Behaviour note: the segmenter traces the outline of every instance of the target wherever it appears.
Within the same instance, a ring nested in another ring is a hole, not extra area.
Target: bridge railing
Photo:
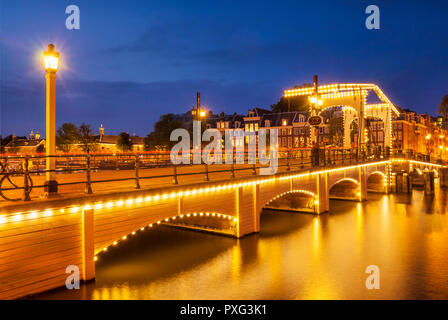
[[[240,153],[233,154],[231,164],[226,164],[225,149],[220,156],[223,164],[205,164],[201,156],[200,164],[182,164],[176,165],[172,164],[169,152],[116,153],[112,154],[101,153],[41,155],[6,155],[0,156],[0,196],[6,201],[32,200],[31,191],[45,188],[44,178],[47,172],[54,172],[59,186],[84,185],[84,192],[88,194],[93,193],[92,185],[104,185],[112,183],[133,181],[133,188],[141,189],[142,181],[150,181],[156,184],[163,180],[170,180],[172,184],[178,184],[180,178],[203,176],[205,181],[210,181],[213,175],[227,173],[229,178],[246,175],[258,175],[261,168],[269,166],[259,163],[258,150],[246,150]],[[330,148],[315,149],[307,148],[296,148],[292,149],[279,149],[277,158],[278,162],[277,172],[304,169],[316,166],[329,166],[349,164],[356,162],[383,159],[387,156],[383,154],[373,154],[359,153],[352,149]],[[46,170],[46,162],[49,158],[56,159],[56,170]],[[190,151],[189,157],[190,163],[194,161],[195,151]],[[240,160],[245,164],[236,164]],[[248,163],[250,158],[254,163]],[[269,161],[269,152],[267,157]],[[157,168],[161,170],[153,170]]]

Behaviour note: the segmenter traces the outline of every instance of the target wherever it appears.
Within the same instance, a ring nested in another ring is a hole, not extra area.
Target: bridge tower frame
[[[294,89],[285,90],[284,95],[285,98],[300,96],[308,96],[314,99],[319,99],[319,113],[326,109],[339,106],[343,107],[344,117],[344,148],[351,148],[350,141],[350,125],[352,121],[356,121],[358,126],[358,146],[365,145],[368,141],[366,122],[367,118],[376,118],[381,119],[384,123],[384,145],[392,151],[392,115],[399,115],[399,111],[395,106],[378,86],[374,84],[362,83],[352,83],[346,84],[339,83],[335,84],[317,86],[319,94],[318,98],[315,97],[316,88],[312,86]],[[371,92],[375,93],[381,101],[381,103],[375,104],[367,104],[367,97]],[[354,109],[356,115],[352,114]]]

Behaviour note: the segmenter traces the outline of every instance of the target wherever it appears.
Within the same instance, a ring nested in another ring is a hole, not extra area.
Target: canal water
[[[35,297],[42,299],[448,299],[448,192],[437,190],[434,197],[425,197],[423,191],[414,190],[413,194],[369,194],[369,200],[362,203],[343,201],[331,201],[331,212],[320,216],[277,211],[264,211],[261,217],[261,233],[238,240],[226,237],[159,226],[155,229],[143,232],[107,252],[99,258],[96,268],[96,281],[73,291],[59,289]],[[370,265],[378,265],[380,273],[380,290],[370,290],[366,289],[366,268]]]

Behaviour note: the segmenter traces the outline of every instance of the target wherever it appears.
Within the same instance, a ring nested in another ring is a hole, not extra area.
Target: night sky
[[[267,108],[281,97],[283,90],[297,84],[310,83],[314,74],[318,74],[321,83],[348,82],[377,83],[397,106],[434,114],[443,95],[448,93],[448,1],[364,1],[360,0],[268,1],[99,1],[0,0],[1,98],[1,133],[4,137],[9,134],[27,135],[31,130],[45,132],[45,81],[41,55],[49,43],[54,43],[61,56],[61,68],[58,72],[57,89],[57,125],[67,122],[91,124],[95,133],[102,122],[108,134],[117,134],[123,131],[143,136],[152,131],[154,122],[165,112],[184,113],[194,104],[196,92],[200,90],[203,104],[215,112],[242,113],[255,106]],[[371,4],[379,5],[381,12],[381,30],[367,30],[365,26],[365,8]],[[67,30],[65,8],[71,4],[79,5],[81,13],[81,30]]]

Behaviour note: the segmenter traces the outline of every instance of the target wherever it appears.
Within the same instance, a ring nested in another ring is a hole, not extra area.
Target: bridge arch
[[[367,178],[367,188],[368,192],[377,192],[381,193],[386,192],[387,184],[387,176],[384,172],[378,171],[374,171],[369,174]]]
[[[354,200],[358,200],[360,197],[360,186],[359,182],[355,179],[349,177],[345,177],[338,180],[329,188],[329,195],[330,199]]]
[[[144,232],[152,229],[158,225],[178,226],[187,229],[200,230],[204,231],[221,233],[223,234],[236,235],[236,226],[238,222],[238,218],[230,215],[214,212],[193,212],[184,214],[176,215],[158,221],[154,223],[144,224],[143,226],[125,234],[114,241],[106,245],[102,248],[97,248],[94,253],[95,255],[94,260],[97,261],[101,255],[106,253],[111,248],[117,246],[131,237],[136,235],[140,232]],[[216,221],[221,221],[229,224],[230,227],[226,233],[222,230],[204,227],[204,225],[192,223],[184,223],[185,221],[192,220],[196,220],[199,219],[212,219]]]
[[[284,192],[277,195],[265,203],[262,207],[263,208],[278,210],[294,211],[303,212],[315,212],[315,208],[318,200],[318,195],[314,192],[302,189],[295,189],[288,191]]]

